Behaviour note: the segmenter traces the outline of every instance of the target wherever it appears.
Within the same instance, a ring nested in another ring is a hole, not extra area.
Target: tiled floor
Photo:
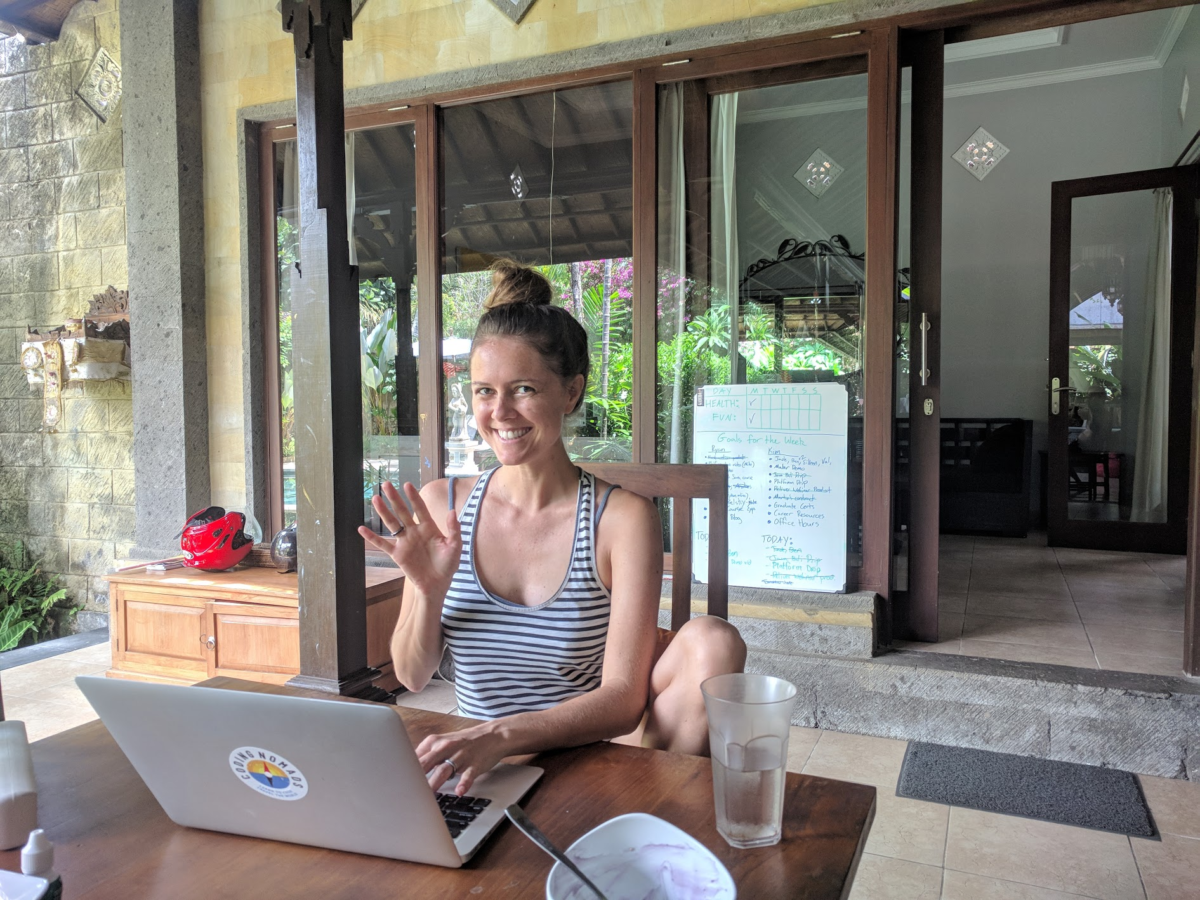
[[[1181,675],[1184,615],[1184,579],[1186,560],[1183,556],[1049,548],[1043,534],[1032,534],[1027,540],[942,535],[939,572],[939,643],[903,644],[911,649],[1002,659],[1165,675]]]
[[[788,754],[788,770],[875,785],[879,789],[876,815],[850,896],[856,900],[1197,900],[1200,881],[1200,784],[1142,776],[1143,786],[1163,840],[1153,841],[895,797],[895,788],[906,746],[904,741],[793,727]],[[103,672],[109,662],[108,645],[100,645],[0,672],[7,716],[24,720],[33,741],[96,717],[71,680],[77,674]],[[453,690],[446,683],[435,682],[419,694],[402,695],[400,703],[441,711],[454,708]]]

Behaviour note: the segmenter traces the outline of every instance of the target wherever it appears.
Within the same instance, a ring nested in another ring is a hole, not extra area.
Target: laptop
[[[389,706],[250,692],[79,676],[77,685],[170,819],[184,826],[449,867],[458,867],[469,859],[504,817],[504,808],[520,800],[543,773],[540,767],[501,765],[473,782],[470,800],[451,794],[456,778],[436,794],[429,785],[399,713]]]

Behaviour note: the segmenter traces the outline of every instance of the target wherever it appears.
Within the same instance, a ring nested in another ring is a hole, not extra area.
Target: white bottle
[[[23,874],[44,879],[50,884],[43,896],[43,900],[61,900],[62,885],[60,877],[53,867],[54,857],[54,847],[41,828],[33,830],[21,852],[21,869]]]

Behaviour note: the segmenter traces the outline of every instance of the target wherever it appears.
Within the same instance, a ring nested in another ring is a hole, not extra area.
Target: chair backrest
[[[672,629],[677,630],[690,618],[692,570],[692,499],[706,499],[709,503],[708,562],[708,614],[728,619],[728,514],[727,465],[604,463],[581,463],[582,468],[599,478],[653,500],[672,498],[672,553],[667,555],[663,567],[672,573]]]

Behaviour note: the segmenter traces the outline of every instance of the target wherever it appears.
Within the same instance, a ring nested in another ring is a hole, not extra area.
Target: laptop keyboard
[[[457,838],[478,815],[492,802],[489,798],[479,798],[438,792],[437,797],[440,810],[453,838]]]

